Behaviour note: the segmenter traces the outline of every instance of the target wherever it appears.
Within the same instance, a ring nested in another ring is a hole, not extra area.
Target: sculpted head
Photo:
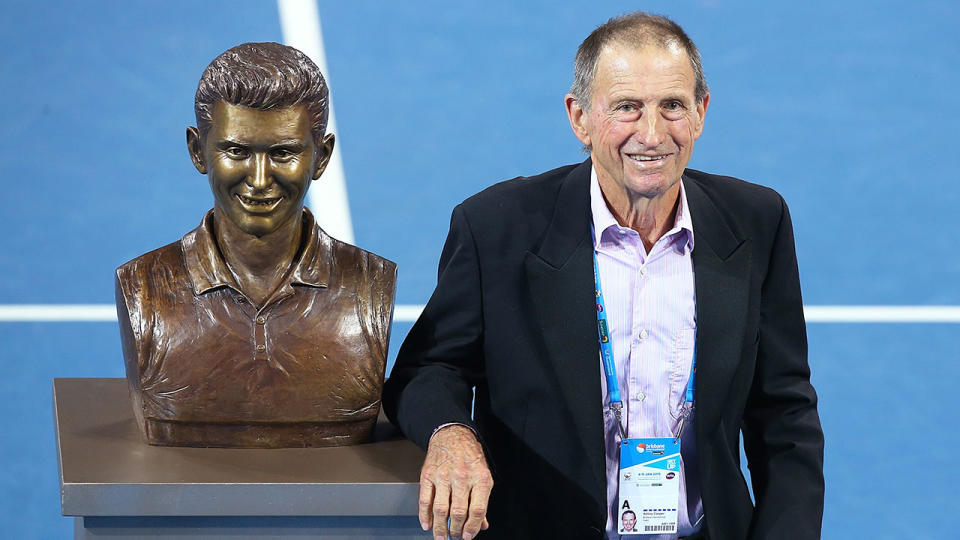
[[[208,176],[218,218],[226,218],[242,232],[260,237],[275,231],[299,219],[310,182],[320,177],[328,162],[334,146],[334,135],[325,133],[328,116],[328,87],[317,66],[305,55],[294,48],[275,43],[246,43],[230,49],[213,60],[203,73],[195,97],[196,127],[187,128],[188,149],[197,171]]]
[[[604,196],[625,200],[652,199],[677,192],[680,179],[692,153],[694,142],[702,132],[709,96],[698,51],[689,38],[677,24],[664,17],[640,13],[633,13],[613,19],[596,29],[579,47],[575,61],[575,79],[565,102],[570,123],[575,135],[590,153]]]

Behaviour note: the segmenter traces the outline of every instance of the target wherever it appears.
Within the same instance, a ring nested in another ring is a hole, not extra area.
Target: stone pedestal
[[[402,539],[425,538],[416,518],[419,470],[425,454],[404,438],[381,417],[373,443],[342,447],[291,449],[219,449],[151,446],[142,441],[134,421],[124,379],[54,379],[54,407],[63,515],[76,516],[75,538],[165,538],[247,538]]]

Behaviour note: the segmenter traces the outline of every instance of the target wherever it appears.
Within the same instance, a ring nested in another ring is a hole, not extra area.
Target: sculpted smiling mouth
[[[268,207],[277,203],[283,198],[281,197],[266,197],[252,198],[240,194],[236,194],[236,197],[243,203],[247,205]]]

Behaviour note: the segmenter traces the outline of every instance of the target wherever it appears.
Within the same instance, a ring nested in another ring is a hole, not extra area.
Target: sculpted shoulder
[[[339,240],[324,234],[329,244],[332,265],[341,276],[349,269],[359,270],[361,275],[366,275],[374,281],[389,283],[390,285],[395,284],[397,268],[396,263],[386,258],[348,243]]]
[[[183,262],[182,250],[180,241],[176,241],[132,259],[117,268],[116,275],[118,283],[123,289],[125,296],[137,293],[141,289],[149,285],[156,287],[169,287],[179,283],[189,285],[189,280]]]

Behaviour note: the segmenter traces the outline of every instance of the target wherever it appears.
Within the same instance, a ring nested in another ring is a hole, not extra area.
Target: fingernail
[[[467,532],[465,532],[462,537],[462,540],[471,540],[473,539],[473,535],[471,533]]]
[[[420,522],[421,529],[425,531],[428,530],[428,526],[425,522],[421,521]]]
[[[435,540],[447,540],[442,536],[435,536]]]

